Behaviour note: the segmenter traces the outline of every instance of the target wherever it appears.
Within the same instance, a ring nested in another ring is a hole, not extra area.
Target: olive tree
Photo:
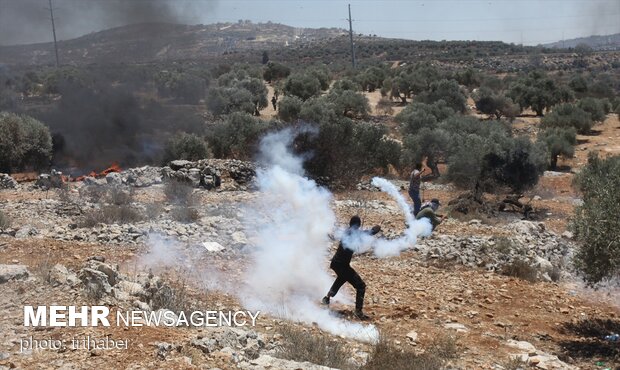
[[[607,278],[618,277],[620,272],[620,217],[617,216],[620,212],[620,156],[614,156],[603,159],[591,153],[587,164],[577,176],[575,182],[583,194],[583,204],[577,207],[571,225],[577,239],[580,243],[574,258],[575,265],[582,274],[584,279],[588,284],[593,285]]]

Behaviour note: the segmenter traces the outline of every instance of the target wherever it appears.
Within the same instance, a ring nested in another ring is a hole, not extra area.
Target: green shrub
[[[52,156],[52,143],[51,136],[47,127],[37,120],[29,116],[12,114],[13,113],[0,112],[0,172],[10,172],[29,168],[40,169],[48,167]]]
[[[555,127],[564,128],[575,128],[579,134],[588,134],[593,126],[593,121],[591,115],[579,107],[573,104],[567,103],[555,106],[551,113],[547,114],[541,121],[541,128],[551,128]]]
[[[195,104],[205,97],[206,88],[208,85],[208,79],[199,75],[180,70],[171,71],[165,70],[157,73],[154,78],[158,91],[159,95],[163,97],[172,97],[191,104]]]
[[[571,158],[574,154],[574,147],[576,143],[576,131],[573,127],[565,128],[560,128],[556,127],[554,128],[549,128],[543,131],[539,132],[537,140],[543,143],[547,147],[547,151],[549,155],[549,165],[551,169],[555,169],[557,165],[558,156],[562,156],[566,158]]]
[[[337,114],[352,118],[366,118],[370,110],[368,99],[363,95],[355,91],[351,90],[333,89],[324,99],[333,103],[334,108]]]
[[[588,284],[595,284],[607,278],[618,277],[620,270],[620,211],[620,156],[614,156],[603,159],[591,153],[587,164],[577,176],[575,180],[576,185],[583,194],[583,205],[577,207],[571,225],[576,237],[580,243],[574,258],[577,269],[582,273],[585,280]]]
[[[560,90],[555,82],[540,71],[533,71],[510,84],[508,95],[513,101],[519,104],[522,110],[529,107],[536,112],[537,116],[542,116],[545,109],[548,109],[562,100],[563,96],[562,91],[566,94],[568,90]],[[564,99],[569,98],[565,96]]]
[[[286,122],[293,122],[297,120],[301,112],[303,101],[299,98],[295,96],[286,96],[282,98],[278,104],[278,117],[282,120]]]
[[[285,78],[289,76],[291,72],[290,68],[282,64],[277,63],[269,61],[267,64],[263,74],[263,78],[268,82]]]
[[[444,80],[432,82],[429,87],[429,89],[419,94],[418,99],[421,102],[431,104],[442,100],[446,102],[447,106],[454,110],[454,111],[463,113],[467,110],[466,97],[456,81],[452,80]]]
[[[208,92],[206,102],[208,109],[216,116],[229,114],[235,112],[241,112],[250,113],[256,115],[260,115],[260,110],[268,106],[267,93],[267,89],[262,80],[256,77],[254,71],[246,69],[242,66],[237,66],[232,71],[220,75],[217,80],[217,87],[211,88]]]
[[[339,80],[335,81],[331,89],[331,91],[339,90],[343,90],[358,91],[361,89],[360,85],[356,82],[347,78],[344,78]]]
[[[378,67],[372,67],[368,68],[363,72],[358,75],[357,79],[362,88],[362,90],[372,92],[379,88],[383,87],[383,82],[386,78],[388,74],[386,70]]]
[[[181,132],[170,139],[166,144],[164,158],[164,163],[167,163],[173,160],[183,159],[193,161],[208,158],[208,149],[206,141],[197,135]]]
[[[481,87],[474,96],[476,107],[479,111],[486,114],[495,116],[496,119],[500,119],[503,115],[509,118],[513,118],[517,116],[520,110],[518,105],[512,102],[510,98],[499,93],[495,93],[490,89],[485,87]]]
[[[546,150],[542,144],[533,144],[527,137],[513,138],[509,129],[505,124],[499,121],[481,121],[471,117],[455,116],[441,123],[439,131],[449,138],[448,143],[444,145],[440,154],[447,158],[448,168],[447,178],[460,187],[483,191],[491,191],[498,187],[508,187],[514,191],[520,191],[535,185],[546,166],[547,160]],[[423,146],[423,140],[419,140],[418,146]]]
[[[367,174],[375,169],[386,169],[388,165],[398,166],[401,149],[399,143],[385,137],[387,130],[384,126],[363,122],[354,122],[349,119],[341,119],[334,121],[325,121],[320,124],[318,134],[314,135],[308,134],[302,135],[298,138],[296,147],[302,152],[310,152],[314,154],[307,161],[305,166],[310,175],[314,177],[329,177],[332,181],[345,185],[353,185],[358,181],[362,174]]]
[[[270,128],[272,123],[261,121],[250,115],[237,112],[226,117],[225,120],[219,122],[212,126],[212,130],[207,134],[209,143],[213,153],[216,158],[226,158],[249,159],[254,155],[258,138]]]
[[[452,116],[455,115],[455,111],[446,104],[444,100],[440,100],[432,104],[428,104],[416,102],[410,104],[403,109],[394,119],[400,124],[403,135],[409,135],[418,133],[419,130],[426,127],[433,130],[439,122],[443,121]]]
[[[287,95],[295,96],[305,101],[312,97],[319,95],[321,91],[321,83],[317,77],[309,73],[296,73],[288,77],[284,85],[284,90]]]
[[[606,118],[606,113],[609,111],[606,107],[606,103],[604,100],[588,97],[582,99],[577,102],[577,106],[586,112],[590,114],[593,121],[598,122],[603,122]]]

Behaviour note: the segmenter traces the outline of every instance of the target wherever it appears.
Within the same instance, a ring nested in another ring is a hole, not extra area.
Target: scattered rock
[[[58,286],[66,284],[72,286],[78,283],[78,279],[76,274],[71,272],[64,266],[60,264],[56,264],[51,268],[49,276],[50,282],[53,286]]]
[[[470,332],[469,331],[469,330],[465,325],[458,323],[448,323],[443,326],[447,329],[454,330],[457,332],[462,333]]]
[[[267,355],[261,355],[261,356],[253,360],[246,362],[239,363],[237,367],[247,370],[265,370],[269,369],[288,370],[298,370],[302,369],[307,370],[338,370],[331,368],[306,362],[299,362],[277,358]]]

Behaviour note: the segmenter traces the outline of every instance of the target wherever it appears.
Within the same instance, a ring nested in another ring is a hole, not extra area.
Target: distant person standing
[[[413,212],[414,218],[420,210],[421,206],[420,190],[421,182],[421,177],[425,170],[422,167],[422,163],[418,162],[415,167],[411,174],[409,186],[408,193],[412,200],[414,205]]]
[[[272,106],[273,104],[273,109],[276,110],[277,110],[277,99],[276,95],[274,95],[271,100]]]

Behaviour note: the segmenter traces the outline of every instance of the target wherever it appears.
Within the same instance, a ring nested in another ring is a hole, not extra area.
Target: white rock
[[[407,333],[406,337],[410,339],[411,341],[416,342],[418,337],[418,333],[415,331],[409,331],[411,332]]]
[[[515,348],[528,353],[533,353],[537,352],[536,348],[530,343],[526,341],[518,341],[510,339],[511,340],[508,340],[506,344],[510,347]]]
[[[231,237],[233,241],[237,244],[247,244],[248,241],[245,234],[241,231],[237,231],[237,232],[232,233]]]
[[[469,330],[465,325],[458,323],[448,323],[443,326],[447,329],[455,330],[457,332],[464,333],[469,331]]]
[[[222,245],[216,242],[203,242],[202,245],[210,252],[218,252],[225,249]]]

